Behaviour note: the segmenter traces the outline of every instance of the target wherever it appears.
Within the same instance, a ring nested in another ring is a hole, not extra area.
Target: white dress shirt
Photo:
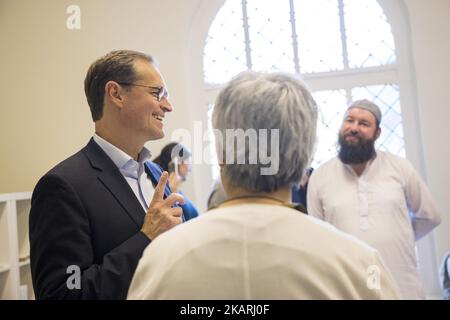
[[[133,158],[123,151],[110,143],[96,134],[94,134],[93,139],[111,159],[119,169],[133,191],[145,212],[148,208],[153,196],[154,188],[150,179],[145,172],[144,162],[151,159],[151,154],[149,150],[144,147],[138,157],[138,161],[135,161]]]
[[[390,274],[385,268],[377,251],[354,237],[340,231],[328,224],[287,207],[276,205],[248,203],[215,209],[166,232],[160,235],[145,250],[134,275],[128,294],[128,299],[218,299],[222,300],[237,299],[394,299],[398,297],[396,285]]]
[[[415,247],[415,241],[424,236],[440,223],[440,216],[435,206],[430,192],[409,161],[388,153],[377,151],[377,156],[368,163],[362,175],[358,177],[349,164],[345,165],[337,158],[332,159],[314,171],[309,181],[307,197],[308,213],[313,216],[328,222],[345,232],[354,235],[379,251],[384,261],[397,282],[403,299],[425,299],[418,271]]]

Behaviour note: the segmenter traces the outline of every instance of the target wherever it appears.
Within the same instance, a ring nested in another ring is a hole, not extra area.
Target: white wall
[[[93,131],[93,125],[84,94],[83,83],[88,66],[98,57],[114,49],[134,49],[152,53],[160,63],[160,68],[166,79],[175,111],[167,117],[167,138],[175,128],[187,126],[191,123],[191,114],[186,103],[187,87],[189,76],[186,72],[185,58],[188,39],[186,34],[198,1],[154,0],[135,0],[126,2],[121,0],[43,0],[37,1],[15,0],[0,0],[0,41],[2,50],[0,62],[0,89],[2,93],[0,112],[0,135],[2,151],[0,155],[0,193],[26,191],[31,191],[39,177],[54,165],[86,144]],[[66,25],[66,7],[76,3],[81,9],[81,30],[67,30]],[[168,139],[149,143],[149,148],[157,153]]]
[[[113,49],[126,48],[150,52],[159,60],[161,69],[171,92],[171,98],[175,110],[167,119],[167,134],[165,140],[148,143],[149,148],[157,153],[177,128],[193,130],[193,120],[206,121],[206,100],[203,95],[202,62],[203,41],[210,23],[223,1],[219,0],[93,0],[43,0],[37,1],[15,0],[0,0],[0,41],[2,48],[0,63],[1,77],[0,138],[2,150],[0,154],[0,193],[32,190],[38,178],[55,164],[82,147],[92,133],[93,127],[83,90],[83,80],[89,64],[96,58]],[[407,142],[421,144],[423,151],[423,158],[414,162],[426,180],[444,217],[442,225],[435,231],[436,255],[439,260],[450,248],[450,198],[447,191],[450,184],[450,171],[447,167],[450,159],[450,149],[446,140],[450,138],[450,93],[447,76],[450,72],[450,0],[403,0],[405,13],[411,33],[411,71],[414,76],[418,130],[417,138],[406,137]],[[211,180],[211,173],[207,165],[195,165],[192,178],[184,190],[204,210]],[[82,21],[81,30],[71,31],[66,28],[66,7],[75,3],[81,7]]]
[[[448,140],[450,136],[450,91],[448,86],[450,71],[450,0],[440,0],[424,1],[418,0],[405,0],[410,22],[412,38],[412,51],[416,76],[418,105],[422,139],[423,147],[424,153],[425,177],[431,191],[443,216],[443,221],[434,234],[436,245],[436,252],[439,264],[444,254],[450,250],[450,200],[449,196],[450,172],[449,168],[450,160],[450,149]]]

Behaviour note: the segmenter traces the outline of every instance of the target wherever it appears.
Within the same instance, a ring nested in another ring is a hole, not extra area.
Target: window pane
[[[294,0],[296,27],[298,38],[299,61],[300,67],[302,73],[323,72],[344,69],[340,29],[338,0]]]
[[[380,108],[382,113],[381,130],[382,130],[381,135],[376,144],[377,148],[384,151],[388,151],[394,154],[405,157],[405,152],[402,123],[400,102],[398,85],[392,84],[387,84],[385,85],[379,85],[354,88],[352,91],[352,96],[353,100],[364,99],[368,99],[377,104]]]
[[[349,66],[355,68],[385,65],[394,63],[396,61],[395,52],[395,46],[391,28],[382,9],[376,0],[344,0],[344,11],[346,31]]]
[[[228,0],[220,10],[214,20],[209,30],[206,40],[204,51],[204,76],[205,82],[214,84],[225,83],[238,73],[247,69],[244,38],[241,0]]]
[[[333,90],[331,91],[317,91],[313,93],[314,98],[318,106],[318,111],[317,136],[315,153],[312,163],[313,168],[316,168],[328,160],[336,156],[337,154],[337,148],[338,132],[342,123],[343,117],[347,107],[347,102],[345,90]]]
[[[290,15],[289,0],[283,0],[275,1],[271,0],[247,0],[247,8],[252,65],[252,69],[256,71],[263,71],[267,72],[274,71],[282,71],[295,72],[293,57],[292,36],[292,30],[290,20]]]

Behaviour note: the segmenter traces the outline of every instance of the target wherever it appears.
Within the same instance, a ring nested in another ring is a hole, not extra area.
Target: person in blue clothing
[[[186,221],[198,216],[198,211],[192,202],[190,202],[184,194],[180,190],[181,185],[186,181],[188,175],[191,170],[191,151],[185,146],[176,142],[172,142],[163,147],[160,154],[152,161],[161,167],[163,171],[169,171],[169,184],[171,191],[183,195],[185,199],[185,204],[181,206],[183,210],[183,215]]]
[[[304,207],[307,211],[307,190],[309,179],[314,169],[312,167],[308,167],[305,171],[301,181],[300,181],[299,185],[294,185],[292,188],[291,201],[294,203],[298,203],[304,206]]]

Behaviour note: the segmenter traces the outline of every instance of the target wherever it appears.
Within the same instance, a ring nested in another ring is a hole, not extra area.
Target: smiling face
[[[123,93],[123,106],[120,112],[120,120],[123,126],[127,127],[129,132],[133,132],[136,136],[145,141],[160,139],[164,137],[164,118],[166,112],[171,112],[173,108],[167,97],[163,97],[158,101],[157,89],[148,88],[144,86],[155,87],[166,87],[164,80],[158,69],[152,64],[143,60],[136,60],[134,64],[135,71],[138,79],[133,83],[135,85],[125,86]]]
[[[346,114],[339,134],[344,141],[351,145],[356,145],[364,141],[371,140],[376,140],[379,136],[380,132],[380,128],[377,128],[375,116],[370,112],[364,109],[356,108],[356,107],[348,110]]]

